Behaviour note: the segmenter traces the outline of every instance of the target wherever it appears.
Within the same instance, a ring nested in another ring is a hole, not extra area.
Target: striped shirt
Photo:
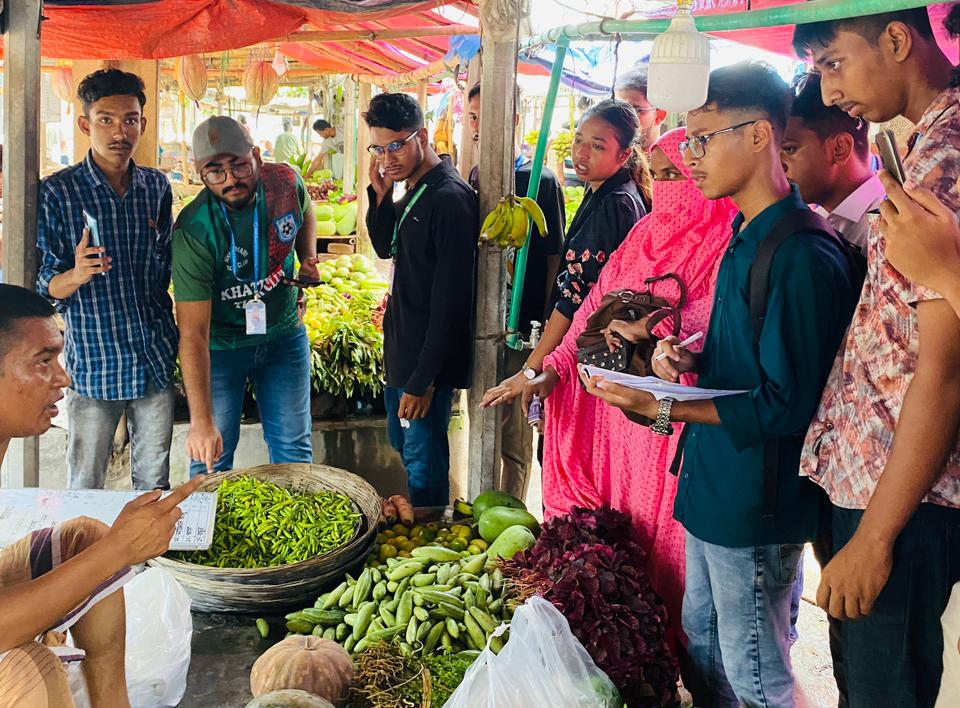
[[[36,289],[53,302],[66,321],[65,366],[73,381],[71,388],[82,396],[98,400],[132,400],[144,397],[149,381],[162,391],[170,384],[177,354],[178,338],[169,291],[171,271],[172,192],[169,183],[161,171],[131,165],[132,179],[126,194],[120,198],[88,152],[86,159],[45,179],[41,184],[37,242],[41,261]],[[84,227],[84,209],[98,221],[101,244],[112,261],[112,269],[104,276],[96,276],[67,299],[55,300],[49,294],[50,280],[74,267],[74,255]]]

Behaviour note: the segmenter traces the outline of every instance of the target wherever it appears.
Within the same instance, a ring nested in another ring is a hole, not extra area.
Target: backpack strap
[[[753,330],[754,345],[758,348],[766,315],[770,288],[770,273],[775,255],[784,242],[795,233],[802,232],[819,233],[842,244],[837,234],[825,219],[808,208],[790,210],[779,219],[768,234],[760,243],[750,270],[749,293],[749,304]],[[764,444],[763,457],[763,482],[762,519],[769,522],[775,517],[778,495],[780,450],[781,438],[767,440]]]

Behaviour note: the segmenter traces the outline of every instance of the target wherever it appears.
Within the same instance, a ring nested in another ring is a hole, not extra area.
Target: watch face
[[[530,380],[534,379],[537,375],[536,371],[531,368],[525,368],[524,371],[524,375],[526,379]]]

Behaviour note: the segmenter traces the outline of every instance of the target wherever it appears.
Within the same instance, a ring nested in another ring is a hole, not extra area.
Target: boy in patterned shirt
[[[884,260],[884,237],[874,228],[867,243],[869,266],[861,301],[806,438],[801,470],[826,490],[832,503],[832,558],[823,571],[817,602],[843,623],[844,661],[835,667],[843,704],[856,708],[933,706],[942,674],[943,641],[939,623],[953,584],[960,580],[960,366],[960,318],[942,295],[908,280]],[[801,56],[808,55],[821,79],[823,102],[874,122],[885,122],[901,114],[916,124],[904,164],[908,182],[931,190],[952,212],[960,212],[960,88],[951,88],[951,65],[936,43],[925,7],[920,9],[797,26],[793,44]]]

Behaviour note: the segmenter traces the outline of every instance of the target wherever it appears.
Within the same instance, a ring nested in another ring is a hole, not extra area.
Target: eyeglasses
[[[745,122],[717,131],[699,136],[692,137],[688,140],[680,143],[679,148],[681,152],[690,151],[694,158],[699,159],[704,157],[707,142],[717,136],[726,133],[732,132],[746,126],[756,123],[759,119]]]
[[[228,169],[235,179],[242,179],[251,176],[253,172],[253,165],[247,162],[230,165],[229,168],[213,168],[208,170],[201,171],[201,178],[210,185],[218,185],[222,184],[226,181]]]
[[[395,153],[403,149],[406,144],[417,135],[421,132],[418,130],[412,133],[405,139],[392,142],[385,146],[371,145],[367,147],[368,152],[375,157],[382,158],[387,153]]]

